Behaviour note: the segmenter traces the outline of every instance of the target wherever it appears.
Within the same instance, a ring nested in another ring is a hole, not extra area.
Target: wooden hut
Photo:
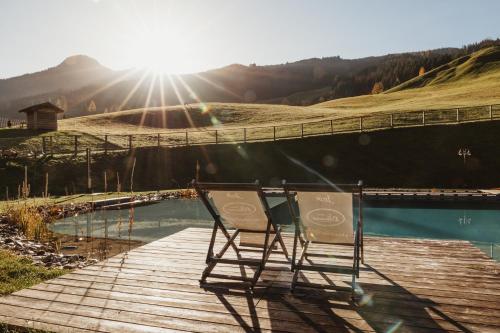
[[[27,120],[26,123],[28,129],[37,130],[58,130],[58,114],[64,112],[64,110],[53,104],[49,102],[34,105],[23,109],[18,112],[26,113]]]

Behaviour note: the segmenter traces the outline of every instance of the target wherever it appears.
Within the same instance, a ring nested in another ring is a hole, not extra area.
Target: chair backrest
[[[361,185],[357,185],[349,186],[346,193],[338,188],[324,186],[313,186],[294,184],[290,184],[290,187],[285,189],[289,196],[291,188],[296,195],[297,203],[300,216],[300,225],[303,236],[308,241],[325,243],[354,244],[354,230],[353,202],[353,192],[359,189],[359,196],[361,201]]]
[[[214,206],[217,210],[223,222],[225,222],[236,228],[245,230],[258,231],[264,231],[267,229],[268,219],[261,199],[257,191],[239,190],[208,190],[208,198],[212,201]]]

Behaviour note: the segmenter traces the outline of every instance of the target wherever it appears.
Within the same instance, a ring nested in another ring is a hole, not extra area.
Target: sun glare
[[[179,74],[191,72],[195,69],[192,55],[193,49],[181,34],[176,34],[163,31],[148,31],[136,38],[138,45],[133,53],[132,61],[135,67],[148,69],[151,72],[157,74]]]

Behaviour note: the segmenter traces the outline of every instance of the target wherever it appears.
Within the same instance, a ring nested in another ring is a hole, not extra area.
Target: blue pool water
[[[455,207],[437,208],[387,205],[366,203],[364,210],[364,234],[398,237],[469,240],[489,255],[496,259],[500,259],[500,209],[475,207],[467,207],[461,204]],[[84,237],[90,237],[120,239],[129,239],[150,242],[190,227],[199,227],[208,228],[212,227],[212,220],[207,210],[199,200],[187,199],[164,200],[157,204],[130,209],[107,211],[98,211],[64,219],[56,222],[52,227],[53,232]],[[288,208],[283,198],[269,198],[275,219],[284,225],[285,230],[292,231],[293,227],[290,223]]]

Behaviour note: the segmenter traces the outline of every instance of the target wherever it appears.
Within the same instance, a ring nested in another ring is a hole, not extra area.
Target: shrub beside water
[[[7,222],[14,225],[18,227],[23,234],[29,239],[40,240],[46,239],[49,235],[49,231],[47,227],[47,222],[43,215],[39,211],[36,207],[27,205],[15,205],[7,208],[6,214],[7,218]]]

